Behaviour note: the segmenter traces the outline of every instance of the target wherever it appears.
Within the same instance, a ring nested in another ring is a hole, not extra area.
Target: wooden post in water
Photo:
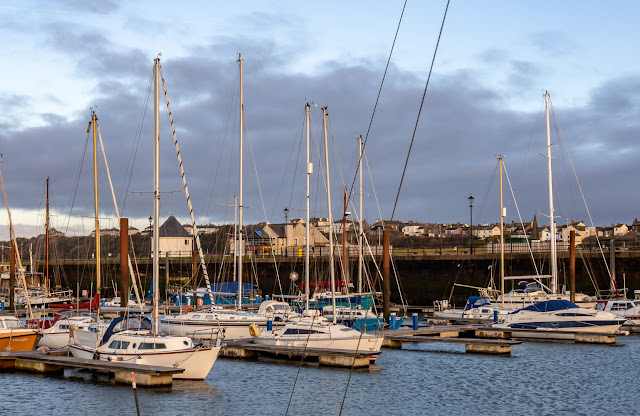
[[[16,255],[15,244],[12,243],[10,250],[10,265],[9,288],[9,301],[10,299],[9,305],[10,309],[15,310],[14,288],[15,284],[16,266]]]
[[[198,287],[198,282],[197,278],[198,274],[198,253],[197,249],[193,249],[192,260],[192,287],[194,291],[193,298],[193,306],[197,305],[197,296],[195,292],[195,291]],[[211,298],[212,305],[214,300],[212,299]]]
[[[570,282],[570,301],[575,303],[575,295],[576,291],[575,282],[575,230],[570,230],[570,256],[569,260],[570,262],[569,266]]]
[[[384,321],[388,324],[390,317],[390,263],[389,240],[389,232],[387,228],[383,232],[383,255],[382,259],[383,267],[383,313]]]
[[[169,251],[167,251],[165,257],[165,286],[164,290],[165,296],[165,302],[168,298],[169,286],[170,275],[169,274]]]
[[[121,218],[120,221],[120,279],[121,293],[120,297],[121,301],[121,306],[125,307],[128,306],[129,294],[129,282],[128,255],[129,251],[128,240],[128,218]]]

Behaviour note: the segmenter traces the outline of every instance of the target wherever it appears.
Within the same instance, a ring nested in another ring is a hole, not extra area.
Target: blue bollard
[[[493,323],[498,323],[498,312],[499,311],[495,310],[493,312]]]
[[[105,305],[105,301],[103,298],[101,301],[101,307],[104,307]]]
[[[413,330],[416,331],[418,330],[418,313],[413,313],[412,317],[413,325]]]
[[[0,310],[3,311],[5,310],[5,303],[3,299],[0,303]]]
[[[267,323],[267,331],[272,331],[272,324],[273,324],[272,320],[268,320]]]
[[[396,313],[394,312],[395,313],[391,313],[390,318],[389,325],[389,329],[395,329],[396,321]]]
[[[265,295],[265,301],[268,301],[269,299],[269,295]]]

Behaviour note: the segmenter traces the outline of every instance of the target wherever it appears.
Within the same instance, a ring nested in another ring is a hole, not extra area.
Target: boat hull
[[[0,330],[0,351],[29,351],[34,349],[40,339],[40,335],[35,330],[27,329],[7,329],[5,330]]]
[[[173,375],[173,379],[203,380],[209,373],[219,354],[221,347],[219,346],[202,348],[197,348],[180,351],[140,353],[132,354],[121,353],[103,352],[90,348],[78,345],[71,345],[70,350],[75,358],[86,359],[98,359],[104,361],[125,361],[137,364],[182,368],[186,371],[182,373]]]

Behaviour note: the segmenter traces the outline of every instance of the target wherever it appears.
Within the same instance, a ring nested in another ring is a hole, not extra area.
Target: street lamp
[[[470,210],[470,254],[473,254],[473,220],[472,211],[474,199],[473,195],[469,195],[468,199]]]
[[[289,210],[286,206],[283,211],[284,213],[285,219],[285,223],[288,223],[288,218]]]

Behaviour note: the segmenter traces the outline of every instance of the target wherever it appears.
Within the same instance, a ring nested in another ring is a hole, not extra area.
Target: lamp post
[[[285,220],[285,224],[288,223],[288,218],[289,210],[286,206],[283,211],[284,212]]]
[[[470,249],[470,254],[473,254],[473,220],[472,211],[474,199],[473,195],[469,195],[468,199],[470,210],[470,243],[469,241]]]

